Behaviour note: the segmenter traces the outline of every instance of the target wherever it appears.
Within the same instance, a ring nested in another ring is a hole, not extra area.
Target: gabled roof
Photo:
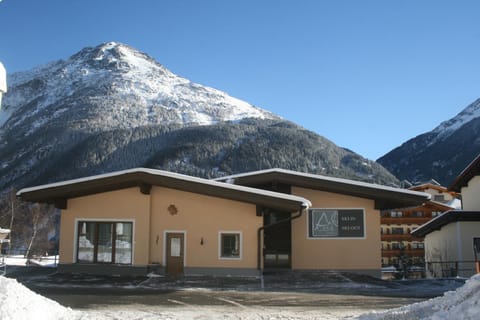
[[[452,210],[456,209],[455,208],[443,203],[431,200],[429,200],[420,205],[413,206],[409,207],[394,208],[390,208],[389,210],[396,211],[403,211],[420,209],[425,208],[433,209],[437,211],[444,212]]]
[[[474,177],[478,175],[480,175],[480,155],[478,155],[460,174],[454,181],[449,188],[451,190],[457,192],[461,192],[461,188],[468,185],[468,182]]]
[[[409,190],[418,191],[422,191],[430,189],[439,191],[440,192],[448,193],[452,195],[452,196],[456,196],[457,194],[456,192],[448,190],[449,189],[445,187],[438,184],[426,183],[418,185],[416,185],[408,188]]]
[[[410,233],[416,237],[423,237],[428,234],[434,231],[439,230],[444,226],[449,224],[453,222],[462,221],[480,221],[480,211],[469,211],[451,210],[453,211],[448,211],[438,216],[424,224],[419,227]]]
[[[23,201],[52,203],[61,208],[66,208],[66,203],[68,199],[105,192],[134,187],[139,187],[142,193],[149,194],[152,186],[159,186],[216,197],[245,202],[272,208],[293,212],[299,211],[301,207],[306,208],[312,205],[307,199],[297,196],[229,184],[160,170],[141,168],[127,170],[87,177],[22,189],[17,194]]]
[[[426,193],[362,182],[352,180],[312,174],[304,173],[276,168],[265,170],[257,171],[223,177],[215,180],[239,185],[243,185],[253,187],[264,185],[270,183],[277,183],[342,194],[363,198],[371,199],[375,201],[375,208],[379,210],[420,205],[429,200],[431,196]]]

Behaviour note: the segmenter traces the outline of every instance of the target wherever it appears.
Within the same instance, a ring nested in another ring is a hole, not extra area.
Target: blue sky
[[[411,138],[432,129],[455,115],[480,96],[478,85],[480,42],[480,1],[408,0],[397,1],[325,0],[156,0],[88,0],[76,1],[54,0],[2,0],[0,4],[0,22],[2,33],[0,43],[0,59],[9,72],[25,70],[50,61],[68,57],[84,47],[111,41],[123,42],[147,53],[175,73],[196,82],[225,91],[231,95],[273,112],[368,158],[374,160]]]

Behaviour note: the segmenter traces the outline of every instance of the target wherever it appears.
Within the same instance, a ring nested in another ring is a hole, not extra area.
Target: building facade
[[[419,206],[381,211],[381,226],[380,230],[382,245],[381,255],[382,263],[382,268],[388,268],[390,276],[394,277],[396,272],[397,276],[407,277],[422,277],[425,275],[424,270],[425,261],[424,260],[425,253],[424,248],[424,238],[414,236],[410,233],[423,224],[438,216],[444,212],[453,209],[450,207],[433,201],[429,201]]]
[[[379,210],[391,206],[419,204],[429,199],[428,194],[344,180],[280,170],[270,172],[273,176],[264,172],[251,173],[236,181],[246,181],[247,177],[262,182],[256,187],[203,179],[157,170],[140,168],[23,189],[17,195],[25,201],[54,203],[61,211],[60,250],[59,271],[104,274],[145,274],[152,271],[172,275],[260,275],[265,268],[281,268],[295,270],[342,270],[380,276],[380,228]]]
[[[479,271],[478,260],[480,257],[480,201],[478,196],[480,193],[480,157],[477,157],[456,179],[453,184],[449,187],[449,190],[461,193],[462,199],[462,210],[451,210],[435,218],[416,229],[412,234],[418,237],[425,237],[425,259],[428,277],[436,277],[457,276],[468,277]]]

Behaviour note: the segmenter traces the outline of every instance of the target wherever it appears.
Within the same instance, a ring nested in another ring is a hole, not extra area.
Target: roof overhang
[[[223,177],[215,180],[219,181],[252,187],[260,186],[269,183],[277,183],[306,188],[319,190],[327,192],[336,193],[357,197],[371,199],[375,201],[375,208],[381,210],[420,205],[429,200],[431,196],[426,193],[362,182],[352,180],[298,172],[282,169],[271,169]]]
[[[451,210],[453,211],[448,211],[442,214],[422,225],[410,233],[416,237],[423,237],[428,234],[434,231],[439,230],[444,226],[449,224],[453,222],[462,221],[480,221],[480,211],[469,211]]]
[[[480,175],[480,155],[479,155],[465,168],[449,187],[448,189],[456,192],[460,193],[462,188],[463,187],[467,186],[470,180],[475,176]]]
[[[133,169],[55,183],[22,189],[16,195],[25,201],[55,204],[59,208],[66,208],[68,199],[76,198],[89,195],[134,187],[138,187],[143,194],[149,194],[152,186],[158,186],[205,195],[254,204],[270,208],[292,212],[296,212],[311,205],[309,201],[301,197],[241,186],[227,184],[219,182],[155,169],[137,168]]]

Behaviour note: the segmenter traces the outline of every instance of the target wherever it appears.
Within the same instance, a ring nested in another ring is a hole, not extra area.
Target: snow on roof
[[[287,194],[270,191],[237,185],[226,184],[221,182],[165,171],[161,170],[145,168],[134,168],[125,170],[75,179],[32,187],[24,188],[17,192],[17,196],[21,197],[29,193],[45,190],[65,187],[105,179],[118,177],[129,174],[142,173],[155,177],[162,178],[168,178],[189,183],[198,184],[229,190],[264,196],[266,197],[292,201],[297,202],[305,208],[311,207],[311,202],[303,197]]]
[[[301,172],[278,168],[269,169],[256,171],[232,175],[214,179],[217,181],[223,181],[233,183],[236,179],[241,178],[258,176],[276,173],[304,178],[314,179],[320,181],[349,185],[353,187],[358,187],[370,189],[397,193],[400,194],[416,196],[425,198],[426,201],[432,197],[429,194],[421,192],[382,185],[371,183],[342,178],[321,175]]]

